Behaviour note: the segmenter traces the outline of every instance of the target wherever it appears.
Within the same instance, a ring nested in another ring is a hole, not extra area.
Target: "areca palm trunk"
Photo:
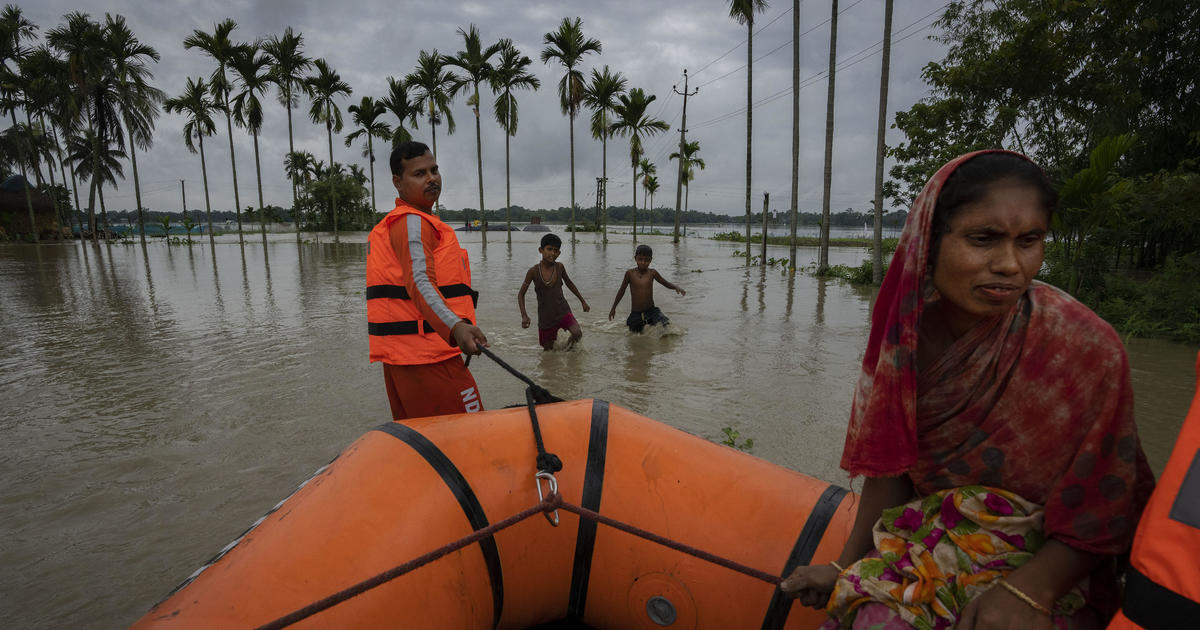
[[[239,242],[243,242],[243,230],[241,217],[240,200],[236,168],[236,162],[234,150],[234,145],[232,133],[231,114],[229,113],[228,100],[228,95],[225,96],[225,110],[227,122],[227,131],[229,138],[229,142],[231,157],[231,164],[233,180],[233,189],[235,200],[235,211],[238,228]]]
[[[88,206],[89,226],[91,230],[93,243],[97,240],[97,228],[95,214],[95,206],[100,167],[99,166],[99,138],[89,120],[89,127],[92,131],[92,172],[89,184],[89,202]]]
[[[882,226],[883,200],[882,195],[887,103],[893,7],[893,0],[886,0],[885,5],[884,35],[883,42],[877,134],[875,176],[874,221],[872,268],[872,280],[874,284],[881,284],[883,268],[882,255]]]
[[[260,156],[259,151],[259,132],[253,131],[253,136],[256,170],[258,198],[258,206],[262,238],[265,247],[267,241],[266,232],[266,225],[262,184]]]
[[[208,183],[207,179],[206,162],[203,143],[203,136],[199,136],[199,144],[202,163],[202,177],[206,207],[206,215],[210,240],[210,245],[215,247],[215,243],[211,218],[211,207]]]
[[[838,0],[832,0],[831,34],[829,60],[829,79],[827,97],[827,106],[824,169],[824,184],[818,267],[816,272],[820,275],[828,271],[828,261],[830,208],[834,117],[835,79],[836,45],[837,34]]]
[[[111,227],[107,215],[105,202],[102,190],[102,184],[97,184],[96,188],[101,210],[101,217],[104,231],[107,237],[111,230]]]
[[[608,217],[607,194],[607,177],[606,173],[607,155],[607,140],[608,134],[607,117],[606,112],[602,112],[602,116],[604,127],[604,131],[602,135],[602,172],[601,195],[603,203],[602,216],[602,242],[607,244],[607,221]]]
[[[371,208],[371,217],[366,223],[368,229],[373,222],[374,214],[378,211],[377,207],[375,185],[374,165],[375,159],[373,148],[373,142],[372,137],[369,133],[367,136],[368,144],[369,161],[371,188],[371,197],[372,201]]]
[[[328,147],[330,164],[329,163],[330,192],[333,226],[335,239],[335,243],[339,242],[339,238],[337,212],[337,197],[333,179],[334,177],[334,167],[332,143],[332,125],[330,117],[331,113],[328,101],[326,107]]]
[[[67,177],[67,173],[56,131],[51,127],[52,136],[55,147],[55,152],[59,161],[60,173],[64,181],[64,188],[66,187]],[[72,232],[71,236],[73,237],[75,222],[75,213],[78,209],[78,195],[77,190],[73,185],[73,190],[75,194],[76,204],[68,214],[68,222]],[[82,227],[81,229],[81,240],[82,238]]]
[[[137,206],[138,226],[141,244],[145,246],[145,231],[143,210],[140,191],[140,184],[139,173],[136,160],[136,148],[132,129],[126,117],[126,126],[129,131],[129,143],[131,163],[134,178],[135,190],[135,201]]]
[[[792,158],[790,207],[789,211],[790,227],[789,252],[789,268],[794,271],[797,267],[797,234],[798,200],[799,142],[799,28],[800,24],[799,9],[799,0],[793,0],[793,46],[792,99]]]
[[[569,116],[569,130],[570,158],[570,191],[571,213],[571,240],[574,244],[576,240],[575,229],[576,229],[575,222],[576,218],[575,213],[575,181],[574,158],[574,144],[573,123],[575,114],[572,109]]]
[[[633,203],[633,212],[632,216],[633,226],[633,240],[636,244],[637,238],[637,212],[636,199],[637,177],[637,164],[634,160],[633,171],[633,183],[632,187]]]
[[[750,247],[751,225],[751,187],[752,165],[752,110],[753,74],[752,70],[753,54],[753,37],[754,23],[752,12],[746,20],[748,30],[747,53],[747,122],[746,163],[745,214],[746,250],[745,254],[746,264],[749,265],[751,260]]]
[[[297,244],[301,243],[301,223],[299,215],[298,194],[298,186],[293,176],[292,181],[293,203],[292,212],[296,234]],[[293,125],[292,121],[291,98],[290,90],[287,99],[287,117],[289,137],[289,156],[294,153]]]
[[[474,93],[475,101],[475,111],[477,139],[477,170],[482,228],[481,232],[482,244],[485,247],[487,243],[487,221],[484,200],[484,192],[482,168],[481,134],[480,111],[481,106],[480,103],[478,85],[476,84]]]
[[[18,149],[18,161],[21,165],[21,172],[27,205],[28,212],[30,223],[30,229],[35,243],[40,243],[32,201],[29,183],[26,174],[24,158],[24,149],[23,144],[18,137],[16,144]],[[15,135],[17,129],[17,122],[15,116],[15,107],[9,111],[12,118],[12,127]]]
[[[510,247],[512,242],[511,235],[511,208],[510,189],[511,185],[510,178],[510,135],[508,131],[511,127],[511,114],[506,111],[506,117],[508,122],[505,126],[505,160],[506,182],[506,210],[507,242]],[[508,98],[507,90],[504,98]]]

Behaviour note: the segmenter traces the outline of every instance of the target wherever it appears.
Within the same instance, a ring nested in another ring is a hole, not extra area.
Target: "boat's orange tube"
[[[537,504],[534,442],[527,409],[515,409],[387,423],[363,436],[138,622],[134,628],[183,628],[252,627],[264,624]],[[560,510],[558,528],[539,515],[295,624],[296,628],[524,628],[561,619],[577,619],[597,629],[672,628],[808,628],[818,626],[825,616],[781,598],[772,585]],[[674,540],[773,574],[786,575],[798,564],[826,562],[838,554],[853,521],[853,510],[844,490],[691,435],[601,401],[584,400],[537,407],[546,449],[560,456],[565,466],[556,476],[564,500]]]

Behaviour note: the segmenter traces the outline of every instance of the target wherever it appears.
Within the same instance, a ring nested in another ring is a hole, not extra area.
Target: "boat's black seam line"
[[[824,535],[825,530],[848,491],[838,486],[829,485],[814,505],[779,576],[786,577],[798,566],[809,564]],[[790,613],[793,600],[784,596],[776,586],[760,627],[764,630],[779,630],[783,628]]]
[[[582,507],[599,512],[605,471],[609,421],[609,402],[593,399],[588,451],[581,500]],[[597,528],[597,522],[580,518],[578,528],[571,584],[568,603],[568,618],[583,620]]]
[[[490,525],[481,504],[466,479],[449,458],[430,440],[409,426],[393,422],[389,422],[374,429],[396,437],[410,446],[427,461],[440,476],[457,499],[473,530],[481,529]],[[502,566],[497,544],[493,535],[479,540],[479,546],[487,566],[492,590],[494,618],[493,628],[498,627],[502,615],[504,599],[504,590]]]

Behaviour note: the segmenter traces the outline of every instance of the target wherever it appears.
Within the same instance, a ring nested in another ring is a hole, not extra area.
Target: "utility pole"
[[[677,187],[673,243],[677,244],[679,240],[680,222],[682,195],[682,186],[685,171],[684,167],[686,136],[686,110],[688,97],[698,93],[699,87],[689,93],[687,86],[688,82],[687,69],[684,68],[684,87],[682,92],[677,91],[676,86],[671,87],[674,92],[683,96],[682,120],[680,130],[680,142],[679,149]]]
[[[762,213],[762,235],[761,254],[762,264],[765,265],[767,258],[767,243],[768,221],[769,192],[764,192],[763,208]]]
[[[606,178],[602,177],[596,177],[597,184],[596,199],[596,229],[600,231],[603,220],[606,224],[606,218],[601,216],[602,209],[606,208]]]

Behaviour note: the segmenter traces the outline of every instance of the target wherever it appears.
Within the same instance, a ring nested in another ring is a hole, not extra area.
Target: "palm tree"
[[[58,136],[58,128],[67,116],[70,95],[66,87],[68,83],[65,63],[55,55],[48,46],[44,45],[35,49],[20,62],[21,76],[26,78],[24,87],[27,118],[35,117],[46,138],[49,151],[46,157],[51,186],[57,186],[53,159],[57,156],[61,173],[66,187],[66,171]],[[62,221],[62,225],[73,228],[74,214],[59,206],[58,195],[53,195],[56,214]]]
[[[185,145],[191,153],[196,153],[198,144],[202,167],[202,174],[209,234],[211,243],[213,239],[210,198],[207,179],[206,162],[204,151],[203,137],[215,135],[216,127],[212,115],[213,111],[220,108],[207,96],[210,89],[203,78],[195,79],[189,78],[182,94],[174,98],[168,98],[164,103],[164,110],[177,113],[188,117],[183,129]]]
[[[529,57],[521,54],[510,39],[502,39],[500,43],[499,59],[489,80],[493,92],[499,94],[494,105],[496,119],[505,133],[505,155],[506,189],[505,205],[507,233],[507,243],[511,245],[510,151],[509,138],[515,136],[518,124],[518,103],[511,90],[518,89],[529,89],[536,90],[540,88],[540,81],[526,70],[532,62]]]
[[[332,135],[334,131],[341,132],[343,125],[342,115],[334,100],[338,95],[349,96],[352,92],[350,85],[340,79],[340,75],[332,69],[324,59],[317,59],[314,63],[317,73],[306,80],[312,101],[309,113],[310,120],[314,123],[324,123],[327,131],[330,163],[333,164],[333,152]],[[331,187],[332,214],[335,242],[339,241],[337,213],[337,198],[335,190]]]
[[[583,73],[575,68],[587,53],[601,54],[601,42],[595,39],[587,38],[583,34],[580,17],[572,19],[564,17],[557,30],[546,33],[543,42],[546,46],[541,53],[540,57],[543,63],[549,64],[552,60],[558,61],[567,70],[558,85],[558,90],[562,112],[569,116],[570,162],[570,195],[572,231],[575,225],[575,183],[573,122],[584,96],[585,82]],[[573,231],[571,240],[575,240]]]
[[[466,88],[468,84],[473,88],[473,94],[468,99],[468,105],[472,106],[476,123],[477,149],[477,171],[482,225],[481,236],[483,246],[487,244],[487,218],[485,208],[482,166],[481,131],[481,108],[479,87],[480,83],[489,79],[493,69],[489,59],[500,51],[502,44],[496,43],[484,48],[478,29],[472,24],[467,32],[459,27],[458,32],[463,38],[465,50],[461,50],[453,57],[443,57],[443,65],[460,68],[465,75],[460,84],[454,89],[456,93]]]
[[[235,209],[238,227],[239,241],[241,241],[243,233],[235,154],[232,132],[232,109],[230,105],[230,96],[232,86],[227,75],[227,70],[237,55],[241,54],[239,48],[244,45],[233,42],[230,38],[231,32],[237,28],[237,23],[228,18],[214,25],[214,30],[211,35],[196,28],[191,35],[184,39],[183,44],[185,49],[199,48],[217,62],[217,68],[210,77],[209,87],[219,109],[224,112],[227,123],[233,180],[233,189],[235,200]]]
[[[789,256],[789,269],[794,272],[797,266],[798,187],[799,181],[799,158],[800,146],[799,137],[800,115],[799,103],[800,37],[800,0],[793,0],[793,34],[792,45],[793,57],[792,80],[792,131],[791,192],[789,213],[790,221]]]
[[[654,164],[649,164],[652,170],[648,171],[643,170],[643,187],[649,199],[648,205],[649,225],[649,231],[653,233],[653,211],[654,207],[653,203],[654,195],[659,188],[659,183],[657,177],[652,174],[654,171]]]
[[[413,103],[416,108],[429,117],[433,152],[437,157],[436,128],[445,119],[447,127],[447,134],[454,134],[455,124],[450,108],[450,104],[462,80],[452,72],[444,70],[444,58],[436,49],[431,52],[423,51],[419,53],[417,66],[405,79],[405,85],[415,92]]]
[[[630,155],[633,172],[633,238],[636,243],[636,190],[637,186],[639,158],[643,154],[642,137],[649,137],[669,130],[669,125],[665,121],[648,116],[646,112],[649,105],[657,97],[647,94],[640,88],[634,88],[619,97],[619,103],[613,108],[618,120],[609,127],[611,132],[621,136],[630,136]]]
[[[404,125],[408,124],[415,130],[421,111],[409,98],[408,87],[402,79],[396,79],[390,76],[387,78],[389,87],[388,96],[380,101],[388,111],[398,118],[398,122],[392,131],[391,142],[393,147],[412,139],[412,135]]]
[[[93,160],[88,199],[89,227],[94,241],[97,237],[95,207],[101,156],[109,143],[124,144],[119,123],[121,116],[117,106],[119,99],[111,71],[112,67],[106,55],[103,27],[81,11],[65,15],[65,24],[47,32],[47,41],[51,47],[64,54],[68,69],[69,95],[64,104],[64,124],[69,132],[74,133],[82,123],[92,133],[88,134],[95,145],[92,152]]]
[[[885,0],[884,35],[882,53],[882,61],[880,85],[879,111],[877,125],[877,137],[875,173],[874,219],[872,267],[872,280],[874,284],[881,284],[883,271],[882,251],[883,171],[885,152],[885,143],[887,100],[889,76],[893,7],[893,0]]]
[[[152,146],[154,123],[159,113],[159,106],[165,98],[163,91],[147,83],[153,76],[147,67],[147,60],[159,61],[160,56],[154,48],[139,41],[130,30],[122,16],[106,15],[105,41],[116,84],[120,108],[128,136],[129,155],[133,173],[140,240],[145,245],[145,227],[136,154],[137,146],[147,150]]]
[[[5,109],[10,113],[14,134],[18,129],[15,112],[18,107],[24,107],[23,99],[17,95],[21,92],[21,76],[19,69],[15,71],[8,66],[9,60],[19,65],[21,61],[29,52],[22,44],[23,40],[35,38],[36,26],[22,15],[21,9],[14,5],[7,5],[0,17],[0,93],[0,109]],[[17,146],[22,178],[25,182],[24,186],[31,233],[35,243],[40,243],[32,201],[32,197],[25,169],[24,143],[18,140]]]
[[[700,144],[698,140],[686,141],[683,148],[682,155],[677,151],[670,154],[668,159],[678,160],[682,161],[683,184],[685,188],[684,207],[685,214],[688,208],[688,194],[690,190],[690,182],[695,178],[695,167],[704,170],[706,166],[704,160],[696,155],[700,149]]]
[[[654,176],[656,173],[656,167],[647,157],[641,157],[638,161],[638,177],[642,180],[643,194],[643,200],[650,213],[652,222],[652,213],[653,209],[651,204],[647,182],[647,178]]]
[[[271,58],[271,80],[279,87],[279,100],[285,105],[287,112],[289,139],[289,154],[295,152],[292,116],[292,108],[299,106],[299,93],[308,94],[303,73],[312,65],[312,61],[302,54],[303,36],[294,33],[289,25],[281,36],[272,36],[262,43],[262,49]],[[293,205],[293,214],[298,216],[297,199],[297,183],[292,179]],[[301,240],[299,220],[294,220],[295,224],[297,243]]]
[[[823,276],[828,270],[828,261],[830,208],[834,117],[835,75],[836,49],[838,9],[838,0],[833,0],[832,5],[831,30],[829,61],[829,78],[827,96],[827,111],[826,122],[822,216],[818,262],[816,273]]]
[[[367,146],[363,156],[368,157],[370,170],[371,196],[371,209],[372,217],[378,210],[375,194],[375,188],[373,138],[377,137],[386,140],[391,137],[392,131],[389,125],[379,118],[388,111],[384,104],[368,96],[364,96],[358,105],[352,105],[347,108],[352,115],[352,120],[359,128],[345,137],[345,144],[348,148],[358,138],[365,136],[367,141]]]
[[[613,73],[606,64],[601,72],[592,68],[591,81],[585,86],[583,102],[594,111],[591,120],[591,129],[593,137],[602,139],[602,174],[601,195],[604,202],[602,225],[602,241],[607,242],[607,153],[607,139],[610,134],[610,113],[617,104],[619,96],[625,91],[626,80],[619,72]]]
[[[102,190],[105,183],[111,184],[115,189],[118,178],[125,179],[121,161],[127,157],[124,150],[110,146],[108,143],[97,142],[91,136],[96,132],[85,129],[82,133],[69,137],[67,141],[67,160],[71,163],[79,178],[88,182],[92,176],[97,178],[94,184],[101,207],[101,221],[104,233],[109,234],[111,229],[106,210]],[[100,156],[92,156],[96,146],[102,147]],[[99,162],[99,169],[92,165]]]
[[[756,13],[762,13],[767,7],[767,0],[730,0],[730,16],[739,24],[745,24],[747,29],[747,102],[746,179],[745,195],[746,247],[746,265],[750,264],[751,198],[752,152],[753,66],[753,48],[754,18]]]
[[[233,115],[239,126],[248,129],[253,137],[258,198],[258,211],[263,242],[266,243],[266,218],[263,210],[264,206],[259,145],[259,138],[264,120],[262,103],[259,97],[264,94],[272,82],[271,71],[271,58],[262,52],[258,43],[241,47],[232,61],[231,66],[242,87],[241,91],[233,98]]]

